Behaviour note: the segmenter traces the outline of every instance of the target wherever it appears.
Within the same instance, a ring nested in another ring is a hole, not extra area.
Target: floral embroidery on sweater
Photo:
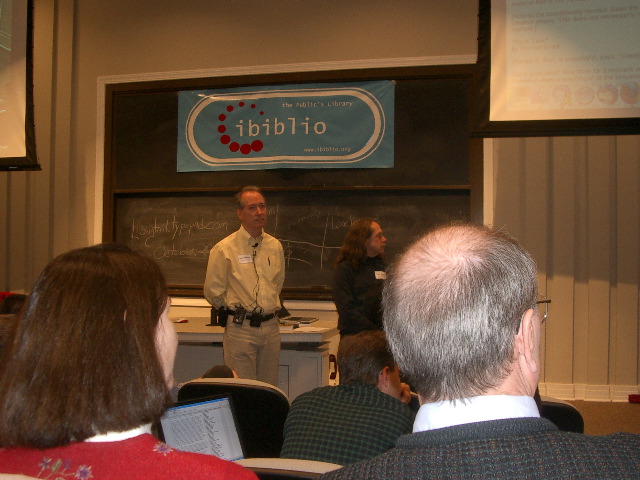
[[[81,465],[75,469],[72,468],[70,460],[66,460],[58,459],[54,461],[52,458],[45,457],[41,461],[39,465],[41,469],[37,477],[46,479],[53,478],[62,478],[66,477],[81,480],[88,480],[92,478],[92,467],[87,465]]]
[[[164,443],[160,442],[153,447],[154,452],[160,453],[165,456],[173,451],[173,448]]]

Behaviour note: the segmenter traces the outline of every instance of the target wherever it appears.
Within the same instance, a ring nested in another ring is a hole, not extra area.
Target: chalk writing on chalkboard
[[[436,224],[469,217],[469,196],[461,191],[454,194],[404,193],[383,194],[371,192],[335,192],[331,195],[316,196],[308,192],[267,194],[268,220],[265,230],[280,240],[284,248],[286,269],[285,288],[331,288],[334,261],[349,226],[356,218],[373,217],[379,221],[388,239],[387,256],[391,259],[428,228]],[[157,260],[172,286],[201,286],[204,280],[209,250],[220,240],[240,228],[233,199],[211,196],[178,196],[144,197],[129,196],[117,199],[116,241]]]

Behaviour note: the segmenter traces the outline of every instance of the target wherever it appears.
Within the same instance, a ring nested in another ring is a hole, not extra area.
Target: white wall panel
[[[551,313],[544,329],[544,368],[542,381],[547,394],[572,398],[625,400],[628,393],[637,393],[639,373],[639,328],[640,314],[638,297],[640,236],[640,140],[638,136],[598,137],[517,138],[493,140],[494,200],[494,224],[503,225],[531,251],[538,263],[541,288],[552,299]],[[525,183],[543,185],[539,196],[532,195]]]

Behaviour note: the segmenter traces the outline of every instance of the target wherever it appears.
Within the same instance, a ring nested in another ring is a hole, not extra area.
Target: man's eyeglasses
[[[548,316],[549,310],[549,305],[551,302],[551,300],[541,296],[536,302],[536,307],[539,311],[539,309],[538,305],[540,305],[544,304],[544,313],[545,314],[540,317],[541,324],[544,323]]]

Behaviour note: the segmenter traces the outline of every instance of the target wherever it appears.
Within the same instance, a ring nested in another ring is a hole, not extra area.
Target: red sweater
[[[255,474],[241,466],[211,455],[198,454],[176,450],[159,441],[149,434],[143,434],[126,440],[111,442],[82,442],[43,450],[20,448],[0,448],[0,472],[7,473],[22,474],[38,478],[55,479],[69,478],[74,480],[155,479],[179,480],[184,479],[222,479],[257,480]]]

